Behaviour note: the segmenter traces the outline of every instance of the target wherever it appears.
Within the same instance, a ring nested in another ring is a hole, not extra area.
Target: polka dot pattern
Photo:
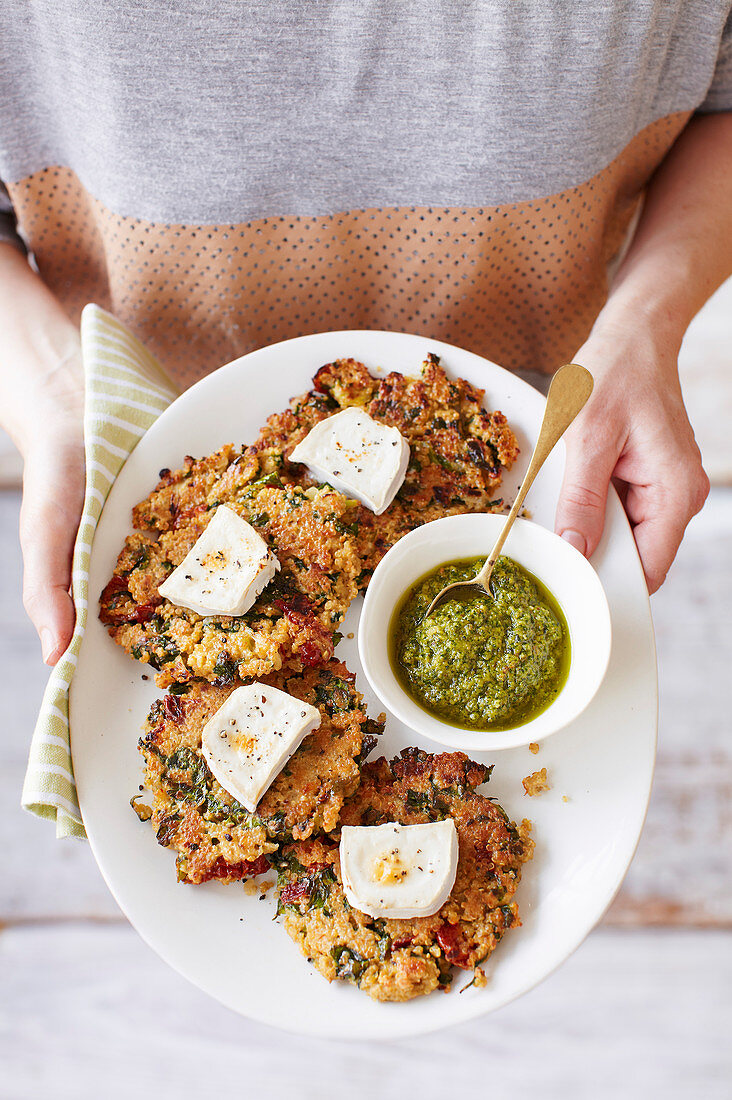
[[[572,357],[586,336],[606,296],[606,264],[620,246],[645,184],[689,117],[684,113],[662,119],[643,129],[615,161],[591,179],[552,197],[491,208],[421,207],[358,210],[321,217],[278,217],[234,225],[164,225],[115,214],[87,193],[70,167],[50,167],[8,187],[19,219],[44,279],[75,318],[87,300],[106,306],[133,329],[179,383],[185,387],[223,363],[272,342],[312,332],[350,328],[373,328],[413,332],[459,344],[513,369],[551,371]]]

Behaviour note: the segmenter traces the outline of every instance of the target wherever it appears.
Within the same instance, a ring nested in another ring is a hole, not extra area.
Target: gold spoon
[[[575,363],[563,365],[555,374],[549,389],[544,415],[539,434],[527,471],[511,509],[489,556],[479,573],[470,581],[455,582],[444,587],[436,596],[427,609],[425,619],[447,599],[455,598],[459,593],[467,595],[476,591],[492,596],[489,585],[494,566],[515,519],[535,478],[552,449],[586,403],[593,390],[593,377],[587,369]]]

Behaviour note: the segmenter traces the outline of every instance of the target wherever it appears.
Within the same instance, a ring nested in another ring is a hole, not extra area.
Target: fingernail
[[[561,537],[564,539],[584,556],[586,556],[587,544],[585,537],[579,532],[575,530],[569,529],[562,532]]]
[[[40,635],[42,651],[42,656],[44,663],[48,663],[48,660],[55,648],[55,640],[52,632],[48,629],[42,629]]]

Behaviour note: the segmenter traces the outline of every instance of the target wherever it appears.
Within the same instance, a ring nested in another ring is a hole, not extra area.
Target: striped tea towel
[[[85,378],[85,419],[86,489],[83,511],[73,556],[72,592],[76,610],[76,626],[70,646],[50,674],[32,740],[22,797],[22,807],[42,817],[56,820],[56,836],[85,837],[75,786],[70,749],[68,695],[88,614],[88,574],[92,542],[103,506],[122,465],[150,425],[178,394],[159,364],[125,326],[96,305],[86,305],[81,319],[81,347]]]

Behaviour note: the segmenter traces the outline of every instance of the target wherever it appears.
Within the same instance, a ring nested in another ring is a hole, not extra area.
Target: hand
[[[20,527],[20,538],[24,562],[23,603],[40,637],[44,662],[50,665],[56,664],[72,638],[75,621],[74,605],[70,593],[72,553],[84,499],[85,471],[82,421],[79,416],[77,428],[69,420],[26,447]]]
[[[678,341],[643,323],[635,325],[626,317],[608,323],[598,322],[592,334],[574,358],[590,370],[596,381],[590,401],[565,434],[567,453],[565,474],[556,516],[555,530],[587,556],[593,554],[603,531],[607,491],[611,479],[615,482],[633,530],[650,594],[660,587],[676,554],[688,522],[701,508],[709,492],[709,481],[701,465],[701,458],[683,403],[677,369]]]
[[[24,490],[20,521],[20,534],[24,560],[24,605],[39,634],[45,663],[55,664],[70,642],[74,626],[74,608],[70,593],[72,552],[84,498],[83,400],[84,390],[79,331],[19,250],[11,244],[0,241],[0,330],[4,334],[0,363],[0,422],[13,438],[24,459]]]

